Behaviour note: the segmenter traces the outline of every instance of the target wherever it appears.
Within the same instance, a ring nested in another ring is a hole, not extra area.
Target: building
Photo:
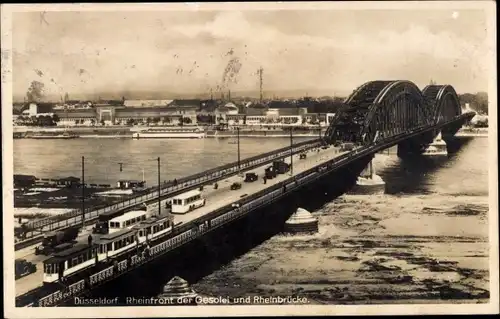
[[[239,108],[234,104],[235,103],[229,102],[216,108],[214,113],[217,115],[235,115],[239,113]]]
[[[167,106],[173,102],[173,100],[125,100],[123,104],[126,107],[152,107],[163,106]]]
[[[172,101],[169,105],[169,107],[173,107],[180,108],[180,109],[184,108],[197,111],[201,111],[202,105],[202,101],[199,99],[177,99]]]
[[[179,124],[182,118],[185,124],[196,124],[196,112],[199,108],[198,104],[178,106],[172,105],[173,100],[125,100],[123,105],[97,104],[90,108],[68,109],[59,109],[54,111],[59,118],[58,126],[70,126],[117,125],[144,124]]]
[[[60,120],[57,123],[58,126],[89,126],[97,124],[96,115],[96,108],[85,108],[83,109],[58,109],[54,110],[54,112]]]
[[[108,109],[110,118],[114,121],[114,124],[126,125],[132,122],[136,123],[169,124],[175,125],[180,123],[181,119],[186,124],[197,124],[197,107],[178,107],[168,105],[170,106],[142,107],[130,107],[116,108],[112,111]]]
[[[50,103],[26,103],[22,106],[21,111],[21,115],[25,116],[30,117],[38,115],[43,115],[52,114],[54,105]]]
[[[303,120],[303,124],[308,125],[312,125],[329,126],[335,115],[335,113],[307,113],[302,116]]]

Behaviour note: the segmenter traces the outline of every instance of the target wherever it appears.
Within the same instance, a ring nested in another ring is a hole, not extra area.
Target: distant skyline
[[[26,12],[13,14],[13,93],[15,98],[22,99],[33,80],[44,82],[46,95],[56,98],[67,93],[75,97],[100,94],[105,91],[118,96],[128,92],[145,91],[186,95],[225,91],[259,92],[257,70],[261,65],[264,70],[264,90],[271,96],[276,92],[290,91],[319,92],[323,95],[345,95],[366,81],[388,79],[408,79],[422,88],[432,79],[439,84],[452,84],[459,93],[487,91],[490,62],[485,10],[454,10],[451,2],[449,10],[384,10],[230,11],[84,12]]]

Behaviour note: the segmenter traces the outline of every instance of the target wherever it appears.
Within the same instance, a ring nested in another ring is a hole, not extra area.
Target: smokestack
[[[210,99],[213,100],[213,92],[211,88],[210,91]]]
[[[224,94],[225,93],[221,92],[221,99],[224,100]]]
[[[228,100],[232,99],[231,98],[231,92],[232,91],[228,90]]]

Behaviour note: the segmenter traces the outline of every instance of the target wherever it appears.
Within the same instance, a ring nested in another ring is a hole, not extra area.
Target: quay
[[[238,165],[231,164],[184,179],[176,186],[170,185],[161,190],[162,201],[159,205],[164,205],[167,198],[201,186],[206,205],[183,215],[175,215],[173,229],[152,242],[148,256],[137,254],[133,248],[117,260],[115,265],[103,264],[88,272],[69,277],[67,282],[49,290],[43,290],[40,270],[16,281],[16,306],[57,306],[74,297],[94,289],[159,257],[255,211],[291,198],[299,191],[328,180],[336,172],[344,170],[354,180],[376,153],[393,146],[398,145],[398,155],[419,153],[432,142],[433,138],[442,132],[444,136],[454,136],[461,126],[476,114],[470,112],[462,114],[460,106],[447,96],[457,96],[451,86],[430,85],[421,92],[413,83],[406,81],[372,81],[358,88],[346,101],[346,107],[336,116],[322,139],[302,142],[289,147],[241,161]],[[266,184],[261,180],[265,167],[276,159],[283,159],[291,165],[291,171],[267,180]],[[155,202],[158,197],[158,188],[150,193],[107,210],[136,206],[139,202]],[[17,251],[16,255],[28,254],[25,258],[41,264],[46,257],[31,256],[29,247]],[[240,173],[253,172],[259,175],[259,180],[249,183],[243,182]],[[70,223],[66,221],[45,223],[39,230],[43,231],[47,225],[62,227]],[[337,147],[338,142],[352,142],[356,141],[349,150]],[[78,237],[79,242],[85,243],[89,228]],[[242,188],[234,190],[230,189],[233,182],[241,182]],[[398,98],[401,92],[411,95],[414,99]],[[81,216],[73,216],[71,222],[79,224]],[[353,132],[354,123],[365,123]],[[221,186],[217,189],[207,186],[216,182]],[[306,158],[300,159],[299,153],[307,153]],[[90,212],[84,217],[97,218]],[[329,182],[346,183],[343,179]],[[155,207],[150,206],[151,213],[155,213]],[[366,119],[359,122],[360,114]]]

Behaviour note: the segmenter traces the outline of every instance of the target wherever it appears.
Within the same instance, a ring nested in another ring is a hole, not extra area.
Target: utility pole
[[[161,214],[161,187],[160,170],[160,157],[157,158],[158,164],[158,216],[162,215]]]
[[[290,166],[291,176],[293,176],[293,127],[290,127],[290,158],[291,164]]]
[[[259,78],[260,92],[260,101],[262,104],[263,98],[263,69],[261,66],[258,71]]]
[[[238,160],[238,167],[239,175],[241,171],[240,162],[240,127],[237,127],[237,144]]]
[[[81,183],[82,191],[82,231],[85,225],[85,184],[84,165],[84,156],[82,156],[82,185]]]
[[[321,142],[321,128],[320,115],[322,114],[319,114],[318,116],[318,120],[319,134],[319,138]]]

